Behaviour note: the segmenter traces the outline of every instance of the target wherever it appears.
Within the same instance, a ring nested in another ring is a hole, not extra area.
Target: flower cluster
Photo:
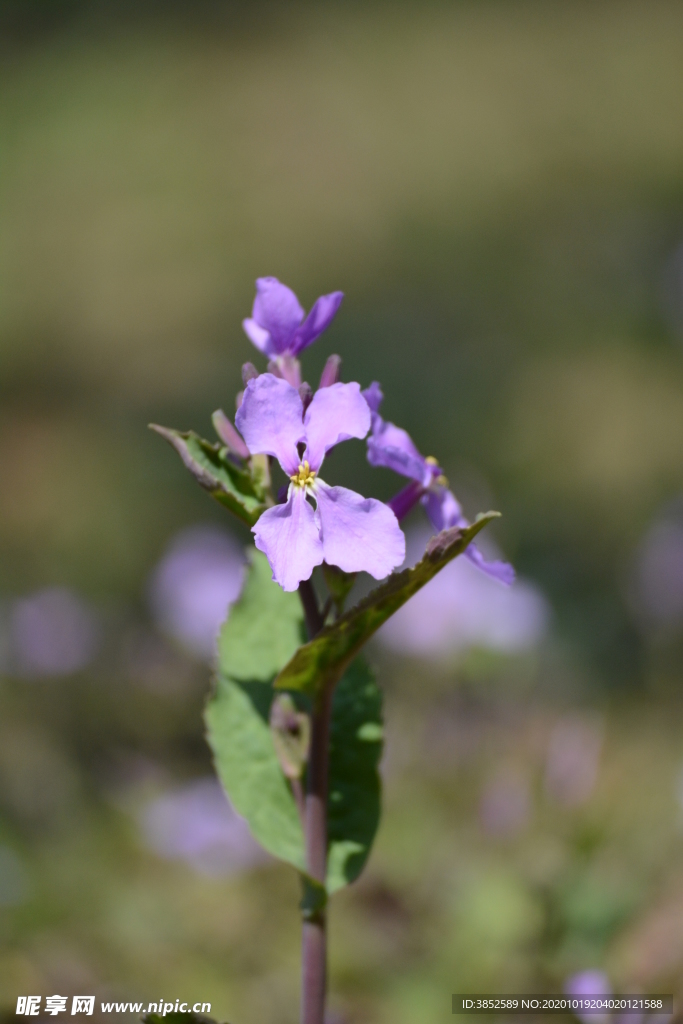
[[[233,439],[232,449],[241,444],[250,455],[266,455],[276,459],[290,480],[285,500],[264,511],[253,528],[257,548],[266,554],[276,581],[287,591],[295,590],[323,561],[348,573],[364,571],[381,580],[404,562],[405,539],[398,522],[420,501],[436,530],[468,525],[436,459],[423,457],[405,431],[382,419],[378,411],[384,395],[376,382],[362,392],[359,384],[337,381],[340,359],[334,355],[328,360],[316,394],[302,380],[297,356],[331,324],[344,295],[338,291],[318,298],[307,317],[295,294],[273,277],[258,278],[252,317],[243,321],[243,328],[254,345],[270,359],[267,373],[260,374],[248,363],[245,368],[246,384],[234,422],[242,437]],[[410,483],[388,504],[324,482],[319,475],[326,453],[342,441],[367,437],[367,454],[370,465],[387,467],[410,479]],[[487,562],[473,543],[466,550],[467,557],[484,572],[507,584],[514,580],[514,570],[506,562]]]

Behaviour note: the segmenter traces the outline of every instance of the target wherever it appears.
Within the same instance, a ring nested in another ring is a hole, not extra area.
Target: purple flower
[[[367,443],[367,457],[371,465],[385,467],[413,480],[389,503],[399,520],[404,517],[420,500],[437,532],[452,527],[464,527],[469,525],[455,496],[448,488],[447,480],[436,459],[421,454],[406,431],[381,418],[379,411],[383,396],[380,385],[375,381],[363,393],[372,414],[372,431]],[[511,564],[501,561],[487,561],[477,546],[472,542],[464,553],[481,571],[509,586],[514,581],[515,571]]]
[[[333,320],[343,298],[343,293],[338,291],[317,298],[307,317],[293,291],[274,277],[263,277],[256,280],[257,292],[252,311],[252,317],[243,321],[243,327],[248,337],[259,350],[271,358],[282,356],[296,356],[317,339]]]
[[[146,845],[163,858],[183,860],[200,873],[215,876],[232,874],[268,861],[268,857],[253,838],[246,823],[234,810],[216,779],[203,777],[155,799],[145,806],[140,815],[140,824]]]
[[[22,674],[30,677],[67,675],[84,669],[95,657],[101,638],[101,629],[93,610],[77,594],[64,587],[50,587],[16,601],[11,614],[11,631],[17,667]]]
[[[479,808],[479,817],[483,832],[501,838],[518,834],[528,825],[532,811],[532,800],[528,780],[516,771],[507,768],[502,770],[487,784],[482,795]]]
[[[579,999],[588,999],[592,997],[603,997],[612,995],[612,990],[609,979],[603,971],[591,969],[572,974],[566,981],[564,988],[566,994]],[[610,1014],[599,1010],[586,1009],[581,1012],[577,1012],[576,1016],[586,1024],[605,1024],[610,1018]]]
[[[295,590],[301,581],[310,578],[314,567],[325,561],[349,573],[365,571],[378,580],[387,576],[405,558],[405,539],[393,510],[376,499],[367,499],[347,488],[327,486],[318,476],[326,452],[338,443],[353,438],[363,439],[371,426],[370,411],[357,383],[336,383],[317,392],[305,410],[299,391],[283,379],[267,373],[249,382],[236,417],[236,424],[252,454],[264,453],[275,457],[291,480],[286,502],[266,510],[253,528],[257,548],[265,553],[273,571],[273,578],[287,591]],[[307,500],[308,496],[316,501],[316,509]]]
[[[203,660],[210,661],[215,657],[216,639],[221,625],[225,620],[230,606],[239,596],[243,583],[245,559],[239,544],[226,532],[214,526],[197,526],[187,528],[175,536],[153,574],[149,585],[149,599],[156,619],[163,630],[175,638],[191,653]]]

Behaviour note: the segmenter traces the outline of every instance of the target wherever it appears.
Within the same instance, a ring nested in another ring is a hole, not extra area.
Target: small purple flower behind
[[[237,873],[267,862],[269,858],[251,835],[248,825],[237,813],[227,799],[218,781],[212,778],[200,778],[161,795],[144,806],[140,814],[140,824],[145,844],[161,857],[171,860],[183,860],[199,873],[216,877]]]
[[[49,587],[17,600],[12,609],[10,621],[12,654],[19,674],[29,677],[63,676],[83,670],[95,657],[101,641],[101,628],[94,611],[80,596],[65,587]]]
[[[455,496],[448,488],[447,480],[436,459],[421,454],[406,431],[382,419],[378,410],[384,398],[380,385],[375,381],[363,393],[372,414],[372,431],[367,443],[367,457],[371,465],[386,467],[412,480],[389,504],[400,521],[419,502],[423,505],[436,532],[449,528],[469,525]],[[508,563],[500,561],[487,561],[477,546],[472,542],[465,551],[466,557],[483,572],[509,586],[515,579],[515,569]]]
[[[381,580],[402,563],[405,556],[405,539],[394,512],[380,501],[362,496],[344,487],[329,487],[318,475],[325,453],[342,441],[365,437],[371,425],[370,411],[357,383],[336,383],[317,391],[305,410],[299,391],[284,380],[268,373],[248,382],[235,422],[252,454],[266,454],[276,457],[290,481],[286,502],[266,510],[253,528],[257,548],[265,553],[273,571],[273,578],[286,591],[295,590],[301,581],[309,579],[315,566],[325,561],[349,573],[364,571]],[[316,509],[306,500],[308,496],[316,502]]]
[[[588,969],[577,973],[567,978],[564,988],[566,994],[575,998],[588,1000],[592,998],[609,997],[612,993],[612,988],[608,976],[602,970]],[[587,1009],[582,1012],[577,1012],[576,1016],[585,1024],[607,1024],[611,1020],[609,1012],[605,1012],[598,1009]],[[638,1024],[638,1015],[626,1018]]]
[[[197,526],[187,528],[176,535],[153,574],[150,582],[149,597],[153,613],[163,631],[172,636],[192,654],[201,659],[210,662],[215,658],[217,636],[230,606],[239,597],[244,577],[245,561],[241,546],[227,533],[213,526]]]
[[[550,608],[541,591],[528,581],[518,580],[510,587],[500,585],[498,580],[481,571],[467,558],[455,558],[450,562],[383,625],[378,634],[381,643],[394,651],[438,662],[453,660],[474,649],[483,649],[512,656],[535,649],[543,639],[549,625]],[[427,531],[420,530],[407,535],[408,565],[414,564],[424,552],[428,538]]]
[[[274,359],[279,356],[296,356],[318,338],[334,319],[344,295],[339,291],[318,297],[307,317],[293,291],[274,277],[263,277],[256,280],[257,292],[252,311],[252,317],[243,321],[243,327],[251,342],[264,354]]]

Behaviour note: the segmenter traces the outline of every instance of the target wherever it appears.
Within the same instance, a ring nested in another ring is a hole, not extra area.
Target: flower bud
[[[231,422],[222,410],[216,410],[212,416],[212,422],[217,435],[230,452],[242,459],[248,459],[250,454],[245,443]]]
[[[319,388],[329,387],[339,380],[339,373],[342,360],[340,356],[336,355],[330,355],[327,360],[321,375]]]
[[[312,401],[313,395],[311,386],[306,381],[299,386],[298,391],[303,404],[304,413]]]
[[[251,362],[245,362],[242,367],[242,379],[244,387],[246,387],[249,381],[259,376],[258,370],[256,368]]]

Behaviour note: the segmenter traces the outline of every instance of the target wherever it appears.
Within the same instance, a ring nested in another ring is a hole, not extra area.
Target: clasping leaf
[[[489,512],[479,516],[473,524],[465,528],[455,527],[441,532],[430,540],[424,557],[415,567],[392,575],[364,599],[334,622],[326,627],[312,640],[300,648],[279,674],[275,682],[276,687],[304,692],[312,696],[325,686],[334,685],[361,648],[383,623],[415,593],[427,583],[450,561],[465,550],[479,532],[493,519],[500,515],[496,512]]]
[[[170,443],[200,485],[248,526],[253,526],[267,506],[273,503],[268,494],[269,476],[262,458],[257,457],[244,462],[231,455],[225,446],[208,442],[192,431],[183,432],[153,424],[149,427]]]

